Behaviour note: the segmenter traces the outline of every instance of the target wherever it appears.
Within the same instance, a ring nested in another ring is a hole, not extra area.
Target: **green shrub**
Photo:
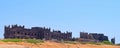
[[[64,43],[73,44],[77,44],[79,42],[73,41],[64,41]]]
[[[107,41],[103,41],[102,44],[113,45],[111,42]]]
[[[90,44],[101,45],[99,43],[93,42],[79,42],[82,44]]]
[[[26,39],[25,42],[32,43],[36,43],[34,44],[39,43],[43,43],[45,41],[34,39]]]
[[[0,41],[7,42],[22,42],[22,40],[20,39],[5,39]]]
[[[120,46],[120,42],[119,44],[115,44],[118,46]]]
[[[4,40],[0,40],[0,41],[5,42],[24,42],[33,43],[37,44],[35,43],[43,43],[44,41],[43,40],[31,39],[2,39]]]

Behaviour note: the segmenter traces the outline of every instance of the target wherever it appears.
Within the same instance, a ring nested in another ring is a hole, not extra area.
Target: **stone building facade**
[[[30,29],[23,27],[25,26],[11,25],[12,26],[8,25],[10,26],[5,26],[4,29],[5,33],[4,31],[4,38],[7,39],[11,38],[12,40],[12,38],[25,39],[39,39],[52,40],[52,39],[59,40],[70,40],[72,37],[72,32],[69,32],[63,33],[60,31],[51,31],[51,29],[50,28],[40,27],[33,27]]]
[[[115,37],[111,39],[111,43],[115,44]]]
[[[80,32],[80,38],[72,38],[72,32],[67,32],[69,31],[62,33],[64,32],[62,32],[58,30],[53,30],[52,32],[50,28],[41,27],[37,27],[25,28],[25,26],[11,25],[7,26],[5,26],[4,29],[4,38],[7,39],[12,39],[16,38],[21,39],[34,39],[49,40],[65,40],[74,41],[89,42],[97,42],[108,41],[108,36],[103,35],[105,34],[92,33]],[[115,38],[111,39],[111,41],[114,45],[115,43]]]
[[[91,33],[80,32],[80,39],[81,41],[90,42],[97,42],[108,41],[108,36],[106,36],[103,34]]]

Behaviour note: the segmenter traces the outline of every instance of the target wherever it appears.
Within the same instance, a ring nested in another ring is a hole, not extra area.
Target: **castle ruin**
[[[80,38],[72,38],[72,32],[68,32],[67,30],[66,34],[64,31],[64,33],[58,30],[53,30],[52,32],[50,28],[40,27],[32,27],[29,29],[30,28],[25,28],[25,26],[11,25],[12,26],[8,25],[10,26],[5,26],[4,29],[4,38],[7,39],[16,39],[14,38],[21,39],[34,39],[49,40],[57,40],[62,41],[60,40],[73,41],[90,42],[98,42],[109,41],[108,38],[108,36],[103,35],[105,34],[92,33],[80,32]],[[111,39],[111,41],[114,45],[115,43],[115,38]]]
[[[97,42],[108,41],[108,36],[103,35],[105,34],[92,33],[80,32],[80,37],[79,41],[88,42]]]
[[[30,29],[23,27],[25,26],[12,25],[13,26],[8,25],[10,26],[5,26],[4,29],[5,33],[4,34],[4,38],[7,39],[11,38],[12,40],[12,38],[25,39],[40,39],[44,40],[42,39],[49,40],[53,40],[51,39],[60,40],[70,40],[72,37],[72,32],[69,32],[63,33],[60,31],[51,31],[51,29],[50,28],[40,27],[33,27]]]

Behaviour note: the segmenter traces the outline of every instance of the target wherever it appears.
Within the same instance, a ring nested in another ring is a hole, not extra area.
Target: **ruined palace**
[[[98,42],[109,41],[108,38],[108,36],[106,36],[103,34],[96,33],[92,33],[80,32],[80,37],[78,38],[72,38],[72,32],[67,32],[69,31],[65,32],[62,32],[58,30],[52,30],[52,32],[50,28],[41,27],[37,27],[25,28],[25,26],[11,25],[7,26],[5,26],[4,29],[4,38],[7,39],[16,39],[14,38],[21,39],[34,39],[49,40],[62,41],[62,40],[69,41],[73,41],[88,42]],[[111,41],[114,45],[115,43],[115,38],[111,39]]]
[[[6,39],[13,38],[26,39],[40,39],[44,40],[42,39],[47,40],[53,40],[51,39],[58,40],[70,40],[72,37],[72,32],[68,32],[64,33],[58,30],[57,31],[53,30],[52,32],[50,28],[40,27],[31,27],[30,29],[23,27],[25,26],[11,25],[12,26],[8,25],[10,26],[5,26],[4,29],[5,33],[4,31],[4,38]]]
[[[97,42],[108,41],[108,36],[103,35],[105,34],[92,33],[80,32],[80,41],[89,42]]]

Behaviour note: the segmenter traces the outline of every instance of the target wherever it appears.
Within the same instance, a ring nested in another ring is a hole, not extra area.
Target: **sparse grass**
[[[5,42],[22,42],[22,40],[20,39],[2,39],[4,40],[0,40],[0,41]]]
[[[113,45],[111,42],[107,41],[103,41],[102,44]]]
[[[99,43],[93,42],[79,42],[82,44],[90,44],[101,45],[115,45],[108,41],[104,41],[102,42],[97,42]]]
[[[74,44],[93,44],[98,45],[102,45],[102,43],[90,42],[84,42],[72,41],[63,41],[63,43]]]
[[[73,44],[78,44],[80,42],[74,41],[64,41],[64,43]]]
[[[31,39],[26,39],[25,42],[37,44],[35,43],[43,43],[45,41],[41,40]]]
[[[118,46],[120,46],[120,42],[119,44],[115,44]]]
[[[43,40],[35,39],[1,39],[0,42],[21,42],[34,43],[34,44],[39,43],[44,43],[44,41]],[[114,45],[110,42],[108,41],[98,42],[100,43],[92,42],[84,42],[72,41],[63,41],[62,43],[75,44],[80,44],[78,43],[83,44],[89,44],[102,45]],[[120,45],[119,43],[118,45]]]
[[[101,45],[99,43],[93,42],[80,42],[80,44],[90,44]]]
[[[43,40],[33,39],[3,39],[1,40],[0,41],[3,42],[23,42],[32,43],[36,44],[37,43],[43,43],[44,41]]]
[[[101,43],[93,42],[86,42],[74,41],[62,41],[61,43],[73,44],[90,44],[101,45]]]

